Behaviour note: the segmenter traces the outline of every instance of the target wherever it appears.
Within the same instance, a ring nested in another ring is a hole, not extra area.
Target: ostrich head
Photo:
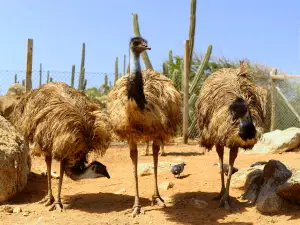
[[[107,177],[109,180],[110,178],[110,176],[106,168],[106,166],[99,162],[95,161],[90,164],[90,165],[86,167],[84,171],[78,178],[79,179],[88,179],[92,178]]]
[[[147,50],[151,50],[151,49],[148,45],[147,41],[141,37],[133,37],[135,38],[131,38],[130,43],[130,50],[134,53],[139,55],[140,54],[144,51]]]
[[[229,110],[231,114],[234,121],[239,120],[239,130],[238,134],[243,141],[251,140],[251,139],[255,138],[256,134],[256,129],[253,123],[250,111],[248,106],[244,99],[240,98],[242,97],[237,97],[229,107]]]
[[[85,163],[87,162],[86,159],[86,154],[75,160],[70,160],[69,158],[65,159],[65,171],[66,175],[70,177],[72,180],[89,179],[104,177],[110,178],[110,176],[106,168],[106,166],[101,163],[97,161],[95,161],[86,166]]]

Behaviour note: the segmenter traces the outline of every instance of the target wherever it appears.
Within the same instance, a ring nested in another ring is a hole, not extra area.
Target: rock
[[[0,115],[0,203],[5,201],[14,196],[18,193],[23,190],[23,189],[27,183],[27,176],[30,171],[30,164],[29,147],[25,143],[23,137],[17,133],[12,125]]]
[[[262,194],[259,197],[259,199],[257,199],[256,207],[260,212],[265,213],[273,213],[278,212],[280,211],[282,207],[283,201],[275,192],[270,192],[270,190],[263,189],[265,190],[260,193],[266,193],[266,195]]]
[[[113,193],[115,194],[121,194],[126,192],[126,190],[127,189],[123,188],[115,192]]]
[[[204,209],[208,207],[208,203],[202,200],[196,199],[197,198],[193,198],[190,200],[190,204],[194,207],[198,209]]]
[[[1,206],[0,211],[0,212],[13,213],[13,208],[11,206],[5,205],[3,206]]]
[[[264,165],[258,165],[260,166],[248,167],[250,168],[240,169],[239,171],[232,175],[231,184],[231,188],[241,189],[243,190],[247,190],[252,181],[258,177],[262,177]]]
[[[291,177],[292,173],[290,170],[288,170],[286,166],[279,161],[275,160],[269,160],[269,161],[265,166],[263,172],[263,182],[260,189],[256,202],[256,207],[260,212],[267,213],[272,213],[280,211],[283,201],[276,193],[275,191],[277,187],[281,185],[285,182]]]
[[[25,212],[24,211],[23,216],[29,216],[29,212]]]
[[[36,224],[44,224],[44,217],[39,217],[37,220]]]
[[[163,182],[159,185],[160,189],[167,190],[173,187],[174,185],[175,184],[169,181],[164,181],[166,182]]]
[[[300,128],[292,127],[289,128],[285,130],[277,130],[267,133],[263,134],[263,135],[260,140],[253,148],[250,152],[253,153],[257,154],[257,153],[261,154],[272,153],[281,153],[292,150],[296,148],[300,145]]]
[[[138,175],[141,176],[146,176],[151,175],[155,172],[154,171],[153,163],[141,163],[139,164],[138,165]],[[174,163],[166,162],[159,162],[158,165],[158,173],[159,173],[170,170],[170,168],[173,164]]]
[[[16,207],[13,209],[13,213],[18,213],[22,212],[22,209],[20,207]]]
[[[297,171],[293,171],[293,175],[282,185],[277,188],[276,193],[281,197],[286,200],[299,204],[300,204],[300,170],[295,170]]]
[[[175,200],[173,197],[165,197],[164,200],[165,203],[170,205],[174,205],[176,201]]]

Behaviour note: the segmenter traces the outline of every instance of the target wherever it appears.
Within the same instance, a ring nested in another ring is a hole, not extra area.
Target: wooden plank
[[[190,45],[190,41],[189,40],[185,40],[184,47],[184,92],[183,111],[183,141],[186,145],[188,141],[188,122],[189,110],[188,106],[189,92],[189,73],[190,71],[189,64],[190,66],[189,61]]]
[[[300,75],[271,75],[271,78],[275,80],[280,80],[291,79],[295,79],[300,78]]]
[[[27,54],[26,71],[26,81],[25,88],[26,92],[29,92],[32,88],[32,66],[33,48],[33,39],[28,39],[27,42]]]

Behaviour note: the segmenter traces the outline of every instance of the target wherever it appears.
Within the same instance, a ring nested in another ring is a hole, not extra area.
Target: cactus
[[[42,83],[42,65],[40,62],[40,66],[39,77],[39,87],[41,87]]]
[[[189,35],[190,45],[189,62],[189,68],[191,68],[192,60],[194,45],[195,30],[196,22],[196,0],[191,0],[190,3],[190,20]]]
[[[179,91],[181,90],[181,74],[179,70],[174,70],[173,74],[172,79],[174,83],[175,88]]]
[[[201,81],[203,81],[203,78],[204,72],[207,67],[210,57],[212,50],[212,45],[209,45],[207,50],[203,58],[202,59],[201,64],[199,66],[195,76],[190,86],[189,91],[190,94],[196,93],[196,95],[198,91],[201,86]]]
[[[78,90],[83,90],[84,82],[84,77],[85,69],[83,66],[80,71],[79,79]]]
[[[109,86],[112,87],[112,84],[110,80],[109,82]]]
[[[123,75],[127,74],[126,73],[126,55],[124,55],[123,69]]]
[[[87,80],[88,79],[85,79],[83,85],[83,90],[86,90]]]
[[[135,35],[135,36],[139,37],[141,36],[140,33],[138,19],[138,15],[135,13],[131,14],[133,15],[133,27]],[[153,68],[147,53],[145,50],[141,55],[143,60],[146,67],[146,69],[153,69]]]
[[[107,74],[105,74],[104,81],[104,85],[107,86],[108,86],[108,78]]]
[[[47,84],[49,81],[50,75],[48,70],[47,73],[47,82],[46,80]]]
[[[17,83],[17,74],[15,74],[14,77],[14,83]]]
[[[169,50],[169,64],[173,64],[174,62],[173,61],[173,57],[172,50]]]
[[[82,46],[82,55],[81,60],[80,75],[79,79],[78,90],[83,90],[83,88],[85,77],[84,78],[85,72],[85,67],[84,69],[85,65],[85,43],[83,43]]]
[[[164,62],[163,65],[163,73],[166,77],[170,77],[169,72],[169,70],[168,63]]]
[[[51,76],[50,78],[50,82],[53,82],[53,78]]]
[[[22,82],[22,86],[26,87],[25,86],[25,80],[23,78]]]
[[[115,66],[115,76],[114,85],[118,79],[118,57],[116,57]]]
[[[72,65],[71,79],[71,87],[74,88],[75,72],[75,65]]]
[[[127,73],[131,72],[130,71],[130,64],[128,64],[127,69]]]

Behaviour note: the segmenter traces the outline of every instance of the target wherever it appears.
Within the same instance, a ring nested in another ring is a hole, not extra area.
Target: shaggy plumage
[[[144,87],[144,92],[147,103],[145,105],[145,109],[142,111],[134,100],[128,100],[127,93],[127,87],[128,75],[122,76],[108,94],[107,103],[107,109],[110,116],[113,129],[121,139],[129,140],[142,141],[153,140],[158,138],[162,140],[166,143],[175,134],[182,116],[181,109],[181,97],[179,92],[175,88],[172,81],[155,70],[142,70]]]
[[[152,197],[152,203],[165,206],[164,202],[159,193],[157,178],[158,154],[160,149],[160,145],[168,141],[174,135],[181,120],[181,98],[180,94],[175,88],[172,81],[161,74],[153,70],[141,70],[140,59],[140,55],[143,51],[151,49],[146,40],[140,37],[135,37],[130,40],[130,73],[120,78],[109,92],[107,100],[107,109],[110,116],[113,129],[120,139],[126,140],[129,144],[130,153],[130,157],[132,161],[135,186],[135,200],[133,208],[133,218],[141,211],[141,206],[139,202],[137,167],[138,158],[137,149],[137,143],[143,141],[148,141],[153,140],[152,149],[153,153],[154,175],[154,180],[155,184],[154,193]]]
[[[246,62],[241,62],[240,68],[236,69],[227,68],[219,70],[209,76],[205,81],[200,91],[196,104],[196,114],[200,137],[200,144],[210,150],[215,146],[218,153],[221,173],[221,184],[222,186],[220,194],[216,199],[220,199],[220,206],[224,206],[228,209],[232,209],[229,195],[229,191],[231,176],[234,171],[233,165],[238,153],[238,148],[251,149],[257,141],[259,134],[263,129],[263,125],[266,112],[265,108],[267,97],[267,91],[260,87],[255,85],[251,80],[251,73]],[[230,148],[229,164],[227,184],[225,189],[224,174],[224,166],[223,161],[224,147]]]
[[[251,82],[251,71],[242,71],[239,69],[224,68],[217,71],[207,78],[200,92],[196,105],[196,113],[198,126],[200,134],[200,144],[210,150],[215,145],[219,145],[229,147],[233,147],[252,148],[258,139],[256,138],[246,141],[242,140],[238,134],[239,126],[239,121],[235,118],[234,118],[229,109],[230,105],[239,97],[243,99],[249,106],[254,125],[258,129],[262,129],[266,112],[265,108],[267,95],[267,91]]]
[[[51,159],[53,158],[61,162],[61,180],[64,171],[71,178],[75,180],[78,179],[78,175],[87,169],[86,160],[87,154],[91,151],[104,155],[111,141],[111,128],[106,114],[102,112],[97,104],[90,102],[86,96],[81,92],[72,88],[64,83],[58,82],[52,82],[43,85],[39,88],[26,93],[15,107],[10,119],[11,121],[19,131],[28,141],[33,146],[32,150],[32,154],[36,156],[45,155],[47,166],[51,166]],[[95,166],[95,171],[99,172],[98,164],[94,162],[91,165]],[[105,169],[105,166],[100,168]],[[110,175],[106,174],[107,178]]]

